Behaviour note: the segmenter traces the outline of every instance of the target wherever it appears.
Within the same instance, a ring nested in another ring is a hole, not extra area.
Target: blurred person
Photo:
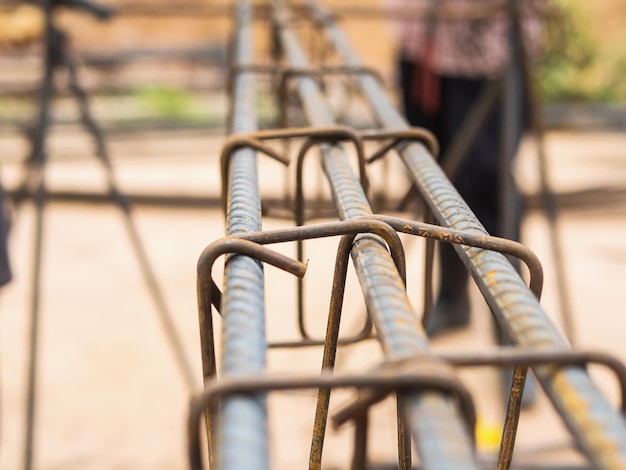
[[[486,86],[493,80],[503,76],[510,59],[510,20],[506,1],[452,0],[389,0],[393,7],[411,9],[424,13],[420,19],[402,19],[394,22],[400,46],[398,64],[403,104],[406,116],[411,125],[424,127],[432,131],[439,141],[443,166],[449,148],[468,113],[477,102]],[[521,216],[521,198],[517,189],[513,188],[513,204],[516,208],[512,226],[504,234],[499,217],[499,164],[502,142],[501,103],[496,102],[478,133],[466,152],[462,164],[451,181],[490,235],[519,239]],[[467,326],[470,318],[470,306],[468,290],[468,272],[450,244],[439,244],[439,289],[427,333],[432,337]],[[521,0],[520,5],[524,41],[535,50],[541,31],[538,10],[547,0]],[[525,88],[519,75],[514,90],[519,112],[514,129],[516,150],[521,139],[526,112]],[[515,155],[507,155],[506,160],[511,161]]]
[[[463,155],[462,163],[451,177],[451,182],[490,235],[519,240],[523,202],[512,177],[508,183],[510,194],[506,210],[512,211],[505,218],[500,204],[501,164],[505,161],[510,169],[527,121],[527,95],[521,67],[512,66],[511,18],[507,0],[389,0],[397,7],[419,8],[424,14],[420,19],[405,19],[395,22],[400,47],[398,60],[399,76],[405,114],[411,125],[425,127],[434,133],[440,143],[441,165],[445,166],[447,153],[468,114],[482,97],[482,93],[494,80],[508,78],[510,85],[504,85],[510,100],[514,100],[516,112],[508,126],[514,141],[507,149],[503,144],[504,129],[502,122],[504,93],[500,94],[481,127]],[[432,338],[469,325],[471,309],[468,288],[469,274],[451,245],[443,243],[439,245],[439,287],[431,317],[425,331]],[[521,36],[527,50],[536,51],[541,33],[539,8],[546,6],[548,0],[516,0],[521,20]],[[535,402],[536,387],[529,376],[521,404],[527,408]],[[502,378],[503,395],[508,396],[512,378],[512,369],[505,369]],[[495,324],[498,344],[512,344],[505,332]]]
[[[9,260],[8,240],[11,223],[11,208],[6,193],[0,184],[0,287],[2,287],[9,283],[12,279],[12,273]]]

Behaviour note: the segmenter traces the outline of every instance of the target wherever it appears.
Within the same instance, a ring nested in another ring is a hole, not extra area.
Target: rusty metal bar
[[[419,355],[408,359],[385,362],[376,367],[368,374],[332,376],[325,374],[314,377],[291,376],[287,377],[271,377],[267,376],[225,379],[209,384],[203,393],[192,400],[187,422],[188,444],[188,459],[192,470],[203,470],[199,432],[199,421],[206,407],[215,406],[216,399],[221,398],[225,401],[232,395],[241,394],[249,395],[267,391],[294,390],[313,388],[358,388],[360,399],[349,405],[334,416],[335,425],[339,426],[349,420],[359,420],[372,402],[380,401],[394,391],[407,390],[422,390],[421,396],[426,396],[429,389],[452,397],[458,401],[468,428],[473,428],[476,420],[476,411],[470,394],[448,367],[442,367],[441,361],[435,360],[429,355]],[[469,468],[465,465],[451,468]],[[241,448],[239,452],[245,452],[248,448]]]
[[[613,373],[620,387],[620,409],[622,413],[626,413],[626,366],[616,357],[606,353],[590,351],[578,351],[545,350],[541,351],[509,346],[503,346],[490,350],[478,352],[444,353],[439,355],[440,358],[455,366],[464,367],[488,366],[488,365],[500,367],[519,365],[523,366],[544,365],[569,365],[584,366],[588,364],[595,364],[604,366]]]
[[[343,235],[355,235],[359,233],[375,233],[385,240],[389,248],[390,254],[404,282],[404,276],[406,261],[403,247],[395,230],[388,224],[378,220],[362,218],[356,220],[316,224],[303,227],[293,227],[277,230],[231,235],[229,239],[241,239],[253,242],[261,245],[313,239]],[[222,294],[212,280],[210,272],[203,267],[206,263],[204,251],[198,262],[198,280],[199,312],[200,318],[209,318],[211,314],[209,307],[210,302],[221,314],[220,307]],[[304,337],[301,342],[275,343],[275,347],[321,346],[327,343],[323,341],[314,340]],[[332,289],[341,289],[345,288],[345,279]],[[346,338],[344,342],[355,342],[363,338]],[[213,292],[209,292],[205,290],[210,288]],[[254,258],[260,259],[258,255]],[[332,306],[330,316],[332,317]]]
[[[371,216],[373,219],[382,221],[388,224],[398,231],[437,240],[442,242],[459,244],[480,248],[510,255],[522,261],[528,267],[530,274],[529,288],[537,299],[541,298],[543,286],[543,269],[539,260],[532,250],[518,242],[498,237],[494,237],[484,234],[469,233],[429,224],[388,216],[375,214]]]
[[[596,468],[626,467],[626,420],[613,410],[606,399],[593,384],[585,371],[575,367],[561,367],[535,366],[533,370],[558,412],[576,440],[578,446]],[[515,343],[524,347],[537,350],[553,349],[566,351],[570,348],[544,313],[537,300],[526,287],[516,271],[503,255],[476,248],[456,246],[456,250],[477,284],[499,323]],[[402,160],[433,214],[442,225],[472,233],[486,233],[483,227],[450,183],[425,147],[417,143],[411,143],[399,149]],[[406,122],[394,106],[379,83],[367,76],[357,76],[355,80],[377,116],[385,128],[394,130],[408,127]],[[312,13],[322,26],[331,43],[347,65],[358,66],[362,63],[331,16],[313,0],[306,0]]]
[[[215,291],[217,287],[212,278],[212,266],[219,256],[226,254],[240,254],[273,265],[299,277],[304,276],[307,265],[265,248],[261,245],[248,240],[231,236],[216,241],[206,247],[199,259],[197,267],[197,281],[198,307],[200,323],[203,334],[203,340],[202,361],[204,369],[204,382],[207,383],[215,377],[216,373],[215,349],[213,338],[212,310],[211,306],[215,303]],[[214,429],[213,416],[208,415],[207,429],[213,433]],[[212,453],[214,449],[213,442],[209,440],[209,449]],[[220,293],[219,298],[224,298]]]
[[[357,220],[323,224],[303,228],[299,227],[269,232],[262,232],[228,237],[212,244],[204,250],[198,263],[198,286],[199,312],[202,328],[209,340],[208,347],[203,350],[203,363],[209,366],[209,375],[205,377],[206,383],[215,376],[215,359],[212,338],[213,329],[210,304],[212,303],[214,284],[211,278],[211,267],[216,257],[225,252],[246,249],[248,254],[280,267],[300,277],[304,274],[305,264],[287,259],[283,256],[277,256],[269,250],[263,251],[261,245],[257,245],[249,240],[262,244],[298,240],[303,236],[307,238],[316,238],[344,234],[338,252],[333,290],[329,310],[327,339],[324,350],[323,369],[332,369],[338,342],[339,327],[347,270],[347,266],[352,244],[358,233],[375,233],[382,237],[388,245],[395,264],[404,282],[406,275],[406,264],[403,248],[397,233],[388,225],[379,220]],[[328,411],[330,390],[320,389],[315,421],[316,422],[312,445],[321,451],[324,439],[324,432]],[[215,430],[216,410],[209,410],[207,414],[210,434]],[[213,451],[210,440],[209,451]]]
[[[429,352],[424,331],[408,301],[404,286],[387,251],[377,238],[370,235],[362,235],[355,240],[352,252],[352,258],[374,322],[381,339],[385,355],[392,360]],[[471,438],[458,409],[445,395],[429,392],[406,395],[404,411],[424,468],[478,468]],[[363,190],[349,165],[348,159],[339,145],[321,144],[323,167],[329,181],[340,219],[348,220],[370,215],[372,211]],[[294,78],[294,83],[300,96],[305,113],[311,125],[324,126],[334,124],[334,118],[316,81],[308,76]],[[290,66],[308,68],[308,62],[289,23],[289,17],[281,2],[275,1],[273,17],[282,49]],[[427,436],[430,445],[425,445],[426,439],[418,439]]]
[[[265,370],[266,352],[264,297],[264,275],[261,263],[248,256],[231,256],[226,261],[224,275],[224,294],[222,302],[223,329],[222,360],[222,374],[228,378],[243,377],[261,373]],[[264,393],[244,395],[236,395],[223,400],[218,431],[217,454],[219,458],[219,467],[223,469],[254,469],[261,470],[269,468],[267,414]],[[261,208],[258,185],[256,151],[243,147],[235,150],[230,159],[227,204],[227,231],[229,235],[261,231]],[[254,74],[243,71],[233,78],[231,128],[234,133],[255,131],[257,118],[255,108],[256,79]],[[253,47],[251,22],[253,12],[249,1],[241,0],[236,5],[233,41],[233,56],[235,64],[242,66],[252,63]],[[207,340],[201,328],[202,348],[206,348]],[[209,460],[215,464],[212,453]],[[205,370],[209,365],[203,364]]]
[[[382,222],[396,231],[446,243],[454,243],[496,251],[512,256],[523,262],[528,268],[530,276],[529,289],[540,300],[543,287],[543,269],[539,260],[533,251],[518,242],[482,234],[467,233],[435,225],[395,217],[375,214],[353,221],[335,222],[294,227],[248,234],[237,235],[241,238],[263,244],[281,243],[291,241],[300,242],[306,240],[362,232],[369,232],[376,233],[385,239],[389,247],[396,266],[400,266],[402,246],[392,241],[385,230],[378,232],[376,227]],[[325,341],[313,340],[307,336],[302,336],[302,341],[292,341],[281,343],[270,343],[269,347],[304,347],[326,345]],[[347,338],[339,341],[344,345],[366,339],[370,329],[366,328],[355,337]],[[217,293],[211,301],[219,311],[221,300],[221,293]],[[422,318],[422,325],[427,323],[426,312]]]
[[[567,280],[567,275],[562,247],[559,220],[560,206],[550,185],[550,176],[545,143],[545,126],[541,115],[535,80],[532,75],[530,61],[526,46],[522,40],[519,44],[518,57],[521,73],[526,85],[526,94],[525,98],[529,104],[529,123],[535,142],[537,152],[539,171],[540,197],[542,201],[548,223],[550,246],[555,266],[558,296],[564,330],[570,342],[575,343],[575,332],[574,321],[572,317],[572,310],[570,292]],[[519,17],[515,15],[513,26],[519,37],[521,26]]]

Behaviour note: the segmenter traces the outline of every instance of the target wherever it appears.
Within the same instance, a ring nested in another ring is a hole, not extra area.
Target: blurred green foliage
[[[543,100],[547,102],[563,102],[582,101],[626,103],[626,32],[610,44],[602,39],[587,20],[589,4],[585,2],[561,4],[561,17],[549,23],[546,29],[547,37],[547,45],[546,52],[539,62],[537,72],[539,87]]]
[[[201,110],[197,105],[190,93],[180,88],[166,87],[147,86],[138,88],[133,92],[143,110],[147,114],[152,117],[156,117],[183,120],[190,120],[199,119],[202,114]]]

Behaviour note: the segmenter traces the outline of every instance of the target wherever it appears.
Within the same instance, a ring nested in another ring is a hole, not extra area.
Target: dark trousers
[[[8,197],[0,184],[0,288],[10,282],[12,278],[12,274],[9,261],[8,240],[10,225],[11,221],[10,210],[7,199]]]
[[[491,235],[502,236],[499,218],[500,205],[499,188],[499,172],[502,128],[501,119],[501,102],[497,102],[465,155],[463,162],[452,183],[486,229]],[[488,80],[480,79],[439,76],[439,110],[433,114],[426,113],[414,95],[416,75],[422,72],[412,61],[399,60],[401,87],[405,114],[411,125],[424,127],[432,131],[439,141],[443,165],[447,151],[468,113],[478,100]],[[466,270],[450,245],[444,244],[439,249],[440,268],[440,296],[453,296],[466,293],[466,288],[468,277]],[[513,186],[514,224],[507,231],[510,238],[519,239],[521,214],[521,199],[517,190]],[[515,148],[517,148],[522,135],[524,119],[523,90],[520,85],[519,95],[520,101],[519,124],[515,130]],[[510,164],[513,154],[505,160]]]

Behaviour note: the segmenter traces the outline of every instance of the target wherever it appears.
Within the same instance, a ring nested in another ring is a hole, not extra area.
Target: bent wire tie
[[[491,365],[500,367],[513,366],[514,372],[502,435],[497,464],[497,470],[504,470],[510,468],[512,460],[516,433],[518,428],[522,396],[528,366],[549,365],[555,368],[568,365],[576,365],[585,366],[590,363],[603,365],[613,372],[619,384],[621,393],[620,406],[622,415],[626,416],[626,366],[616,357],[602,352],[549,350],[544,351],[526,350],[510,346],[496,348],[492,351],[471,353],[445,353],[438,356],[454,366],[466,367],[487,366]]]
[[[336,143],[347,140],[354,143],[359,161],[359,168],[362,181],[367,185],[367,177],[365,173],[364,152],[362,142],[358,133],[348,126],[336,125],[324,127],[307,127],[263,130],[241,134],[232,134],[227,137],[223,146],[220,158],[222,189],[222,196],[224,203],[224,209],[226,213],[228,190],[228,171],[231,159],[235,150],[242,148],[249,147],[262,153],[287,166],[290,162],[289,158],[263,143],[267,140],[302,138],[307,138],[303,147],[305,153],[314,144],[323,142]]]
[[[234,81],[239,74],[246,73],[251,73],[270,76],[277,80],[277,87],[276,91],[279,102],[286,106],[289,81],[294,78],[308,77],[316,80],[322,88],[324,85],[324,77],[334,75],[368,75],[372,77],[382,84],[385,80],[377,69],[371,67],[360,65],[350,65],[326,66],[317,68],[305,67],[288,67],[277,65],[255,64],[233,64],[229,67],[227,79],[227,88],[230,93],[233,89]],[[286,126],[286,110],[284,105],[280,109],[282,124]]]
[[[206,408],[215,408],[216,400],[231,395],[314,388],[357,388],[358,392],[354,401],[333,415],[333,425],[337,428],[349,420],[356,422],[355,439],[360,439],[367,428],[367,413],[370,407],[392,393],[411,389],[447,391],[458,400],[470,430],[474,431],[476,419],[475,408],[470,394],[454,374],[450,374],[449,367],[470,367],[495,365],[501,367],[512,366],[552,365],[556,368],[567,365],[584,365],[592,363],[607,366],[615,375],[621,388],[621,412],[626,414],[626,368],[620,360],[609,354],[590,351],[546,351],[522,350],[511,347],[500,347],[488,352],[444,354],[438,356],[422,355],[394,361],[387,361],[372,370],[369,375],[351,376],[331,376],[324,372],[318,377],[276,377],[260,376],[243,379],[226,379],[208,384],[205,390],[191,400],[187,423],[187,449],[189,468],[195,470],[203,470],[199,425],[202,414]],[[497,465],[497,469],[508,468],[513,449],[506,447],[507,434],[516,430],[517,424],[509,421],[507,416]],[[361,459],[367,448],[362,446],[355,448],[354,460]]]
[[[432,155],[436,158],[439,153],[439,144],[436,138],[432,132],[422,127],[413,127],[397,131],[385,130],[376,130],[361,132],[361,137],[364,141],[373,140],[380,140],[389,139],[389,141],[381,146],[366,160],[369,165],[385,156],[389,151],[397,147],[398,145],[407,143],[411,141],[416,141],[425,145]]]
[[[410,127],[410,128],[399,130],[378,130],[368,131],[361,134],[364,140],[370,140],[391,139],[377,149],[371,156],[367,158],[367,163],[371,164],[387,155],[389,151],[394,149],[401,151],[402,147],[412,142],[416,142],[424,144],[434,159],[438,159],[440,148],[438,141],[432,132],[427,129],[420,127]],[[407,192],[401,199],[399,206],[399,210],[403,210],[411,199],[419,196],[417,187],[412,183]]]
[[[198,296],[203,348],[202,349],[205,384],[208,378],[215,376],[215,359],[213,333],[209,302],[219,305],[221,295],[210,276],[210,267],[220,253],[224,252],[226,243],[236,240],[249,243],[249,247],[238,247],[239,254],[245,248],[252,250],[261,245],[315,238],[343,235],[338,250],[336,267],[329,310],[327,337],[325,341],[306,339],[301,342],[270,343],[270,347],[302,346],[325,345],[322,369],[327,370],[333,368],[337,350],[339,329],[349,255],[354,239],[360,234],[371,233],[381,236],[386,243],[403,282],[406,284],[406,259],[402,245],[398,235],[394,229],[384,222],[372,219],[361,219],[349,221],[337,222],[254,233],[233,235],[211,245],[205,249],[198,264]],[[330,389],[320,389],[316,414],[312,449],[318,442],[320,451],[319,457],[320,461],[330,394]],[[342,340],[343,344],[360,341],[369,337],[372,327],[371,319],[367,316],[365,325],[358,335]],[[209,436],[209,449],[214,449],[215,410],[207,410],[207,432]],[[287,257],[282,268],[292,273],[290,264],[296,262]],[[276,265],[276,260],[262,259]],[[267,255],[277,253],[268,250]],[[229,246],[228,251],[232,251],[235,247]]]
[[[448,243],[457,243],[480,248],[497,251],[517,257],[527,265],[530,274],[529,287],[539,301],[543,286],[543,270],[540,262],[534,252],[520,243],[506,239],[480,234],[473,234],[429,224],[382,215],[372,215],[371,218],[384,221],[396,230],[406,233],[426,237],[430,240],[437,240]],[[522,397],[525,382],[529,366],[514,364],[514,368],[512,381],[503,433],[500,456],[504,465],[497,468],[509,468],[512,456],[519,415],[521,411]],[[429,307],[429,299],[432,294],[428,292],[430,285],[426,279],[424,298],[425,300],[422,321],[424,328],[429,322],[431,311]],[[427,272],[426,278],[431,274]]]
[[[382,221],[391,226],[394,230],[404,233],[452,244],[460,244],[498,252],[510,255],[521,260],[528,267],[530,275],[529,288],[537,298],[541,298],[544,278],[542,265],[538,257],[531,249],[520,243],[504,238],[481,234],[470,233],[435,225],[386,215],[372,214],[369,218]],[[427,318],[422,322],[426,325]]]
[[[370,230],[386,239],[392,257],[403,283],[406,287],[406,264],[403,248],[396,232],[386,224],[376,227],[368,224],[363,230],[343,236],[338,248],[333,283],[333,291],[331,299],[322,365],[322,371],[330,371],[334,368],[339,337],[340,320],[348,268],[349,255],[354,241],[359,234]],[[322,453],[330,399],[330,388],[320,388],[318,394],[311,447],[309,468],[314,469],[321,468]],[[372,326],[371,318],[366,314],[366,322],[360,333],[353,337],[344,339],[343,344],[347,344],[365,339],[369,336]],[[405,443],[409,438],[401,417],[398,413],[397,419],[399,432]],[[353,222],[366,223],[369,221],[361,219]]]
[[[234,134],[228,137],[223,147],[220,160],[221,168],[223,208],[226,215],[228,192],[228,172],[230,161],[236,149],[247,147],[254,149],[280,162],[284,165],[289,165],[289,159],[263,143],[267,140],[301,138],[307,138],[298,153],[297,162],[297,174],[295,204],[295,218],[298,225],[304,225],[303,163],[304,159],[312,147],[323,143],[336,144],[343,141],[349,141],[353,143],[357,154],[361,184],[366,192],[369,184],[365,168],[365,161],[363,145],[360,135],[348,126],[337,125],[324,127],[308,127],[289,129],[264,130],[245,134]],[[299,281],[298,286],[298,314],[300,333],[305,340],[311,338],[304,324],[303,283]],[[303,261],[303,253],[302,240],[297,241],[298,260]]]
[[[504,430],[506,436],[502,441],[498,468],[506,468],[510,466],[519,416],[521,409],[522,398],[528,367],[523,365],[515,365],[513,375]],[[519,243],[504,239],[475,237],[470,245],[510,254],[523,260],[529,268],[530,274],[530,289],[539,300],[543,285],[543,272],[540,262],[533,252]],[[432,239],[439,239],[439,237],[431,236],[426,243],[424,287],[424,299],[422,323],[425,327],[429,322],[432,311],[432,275],[434,252],[434,245]],[[368,164],[386,155],[388,151],[415,138],[403,139],[399,133],[391,142],[383,146],[368,159]],[[411,233],[420,232],[419,226],[424,224],[414,223],[410,221],[397,224],[394,228]],[[455,239],[459,241],[464,240],[469,241],[464,232],[457,231],[457,233],[447,232],[452,239],[440,239],[450,243]],[[439,147],[435,145],[436,139],[429,142],[424,142],[434,157],[438,156]],[[412,184],[401,205],[414,193],[418,193],[416,185]],[[395,221],[384,216],[378,218],[390,223]],[[420,130],[416,129],[416,135],[420,135]]]
[[[187,450],[190,469],[200,470],[204,468],[201,453],[200,433],[199,428],[201,416],[207,408],[215,408],[217,400],[226,396],[285,390],[298,390],[314,388],[339,388],[376,389],[383,390],[381,398],[392,392],[400,393],[409,390],[418,390],[422,391],[433,390],[449,392],[451,396],[456,397],[462,408],[470,431],[473,431],[476,413],[471,395],[445,363],[424,355],[402,361],[384,363],[366,375],[352,376],[329,376],[324,374],[314,377],[271,377],[262,375],[243,379],[224,379],[218,382],[214,381],[207,386],[203,393],[192,399],[187,423],[188,443]],[[357,401],[338,415],[342,423],[355,417],[359,421],[365,410],[379,400]],[[426,357],[431,367],[423,367],[418,364]],[[357,428],[357,436],[362,430]],[[356,454],[364,450],[357,449]]]
[[[287,103],[287,96],[289,81],[294,78],[308,77],[317,81],[322,89],[324,86],[324,77],[332,75],[368,75],[372,77],[382,84],[384,81],[379,71],[370,67],[359,65],[355,66],[347,65],[340,65],[338,66],[323,66],[318,68],[302,67],[286,67],[279,70],[276,74],[280,76],[277,93],[281,103]],[[285,111],[283,107],[283,120],[285,123]]]
[[[304,161],[310,149],[317,145],[324,144],[336,144],[341,141],[348,140],[354,144],[357,155],[361,185],[366,194],[369,187],[365,166],[365,161],[363,144],[360,135],[351,128],[344,126],[333,126],[326,128],[320,128],[321,132],[310,134],[300,149],[297,157],[296,176],[296,184],[294,208],[295,222],[298,226],[304,225],[305,221],[304,206],[304,192],[303,173]],[[304,283],[299,279],[297,288],[298,290],[298,323],[301,336],[305,339],[309,339],[312,337],[307,330],[304,320],[305,315],[304,310]],[[302,240],[297,240],[297,259],[301,261],[304,259],[304,248]]]
[[[517,256],[527,264],[531,273],[531,288],[536,295],[540,295],[542,274],[541,265],[532,251],[516,242],[483,235],[469,234],[437,226],[386,216],[373,215],[355,221],[335,222],[248,234],[236,235],[232,237],[251,241],[260,244],[277,243],[332,236],[344,234],[338,253],[329,313],[327,336],[325,341],[306,340],[301,342],[270,343],[270,347],[325,345],[323,364],[323,371],[332,369],[338,344],[344,344],[364,340],[371,327],[369,317],[365,328],[355,337],[338,341],[339,324],[347,269],[347,260],[352,243],[357,233],[372,232],[382,236],[387,243],[403,280],[406,282],[404,251],[395,230],[416,235],[433,238],[450,243],[460,243],[504,252]],[[324,432],[328,411],[329,390],[321,389],[319,393],[312,444],[312,463],[320,461]]]
[[[215,299],[213,292],[215,285],[211,273],[214,262],[223,254],[235,254],[244,255],[272,265],[297,276],[304,276],[306,269],[306,265],[256,243],[232,237],[226,237],[207,246],[200,256],[197,267],[197,283],[198,311],[200,328],[201,350],[204,384],[208,383],[216,374],[215,348],[211,306]],[[215,443],[215,409],[206,409],[206,417],[207,438],[210,451],[209,455],[212,462],[214,454],[213,450]]]
[[[337,267],[340,263],[347,264],[343,260],[348,258],[353,239],[359,234],[372,233],[381,236],[386,243],[400,275],[404,281],[406,277],[406,258],[402,244],[395,230],[383,221],[362,218],[364,219],[316,224],[255,233],[233,235],[233,237],[252,241],[261,245],[330,237],[342,235],[349,238],[340,243],[337,256]],[[329,316],[329,323],[335,315],[341,316],[341,301],[345,287],[346,273],[335,271]],[[308,336],[299,341],[293,341],[270,343],[268,347],[277,348],[327,345],[327,340],[319,340]],[[353,337],[338,339],[338,344],[348,344],[360,341],[368,338],[371,331],[371,320],[366,316],[366,322],[362,330]]]

